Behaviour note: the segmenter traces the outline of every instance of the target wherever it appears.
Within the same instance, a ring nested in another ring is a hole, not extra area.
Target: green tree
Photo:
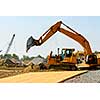
[[[39,55],[36,57],[43,58],[45,57],[43,57],[40,55]]]
[[[15,54],[13,54],[12,57],[13,58],[17,59],[18,60],[19,60],[19,56]]]
[[[30,57],[25,55],[22,56],[24,57],[20,60],[24,60],[22,61],[26,60],[30,60]]]
[[[6,54],[5,53],[4,58],[8,58],[11,59],[12,58],[11,54]]]

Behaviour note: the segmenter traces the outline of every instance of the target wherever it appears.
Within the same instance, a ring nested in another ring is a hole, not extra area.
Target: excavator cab
[[[61,52],[61,56],[63,60],[65,57],[71,57],[72,56],[74,51],[75,51],[75,49],[71,49],[63,48]]]
[[[61,61],[64,63],[76,63],[76,57],[75,57],[73,52],[76,50],[73,48],[63,48],[61,51],[61,55],[60,55],[61,57]]]

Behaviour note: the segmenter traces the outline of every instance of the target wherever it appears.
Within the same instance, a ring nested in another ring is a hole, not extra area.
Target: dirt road
[[[0,82],[7,83],[57,83],[65,80],[74,76],[87,72],[88,71],[58,71],[56,72],[34,72],[26,73],[18,75],[5,78],[0,79]]]

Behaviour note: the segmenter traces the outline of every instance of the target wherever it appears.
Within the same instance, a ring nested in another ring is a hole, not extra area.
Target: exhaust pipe
[[[28,52],[28,50],[32,47],[36,45],[37,47],[39,45],[39,41],[35,39],[31,36],[27,41],[26,48],[26,52]]]

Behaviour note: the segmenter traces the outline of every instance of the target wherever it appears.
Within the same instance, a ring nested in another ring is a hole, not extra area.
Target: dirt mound
[[[30,72],[34,72],[39,70],[40,68],[40,66],[39,65],[35,65],[32,63],[22,71],[25,73]]]

